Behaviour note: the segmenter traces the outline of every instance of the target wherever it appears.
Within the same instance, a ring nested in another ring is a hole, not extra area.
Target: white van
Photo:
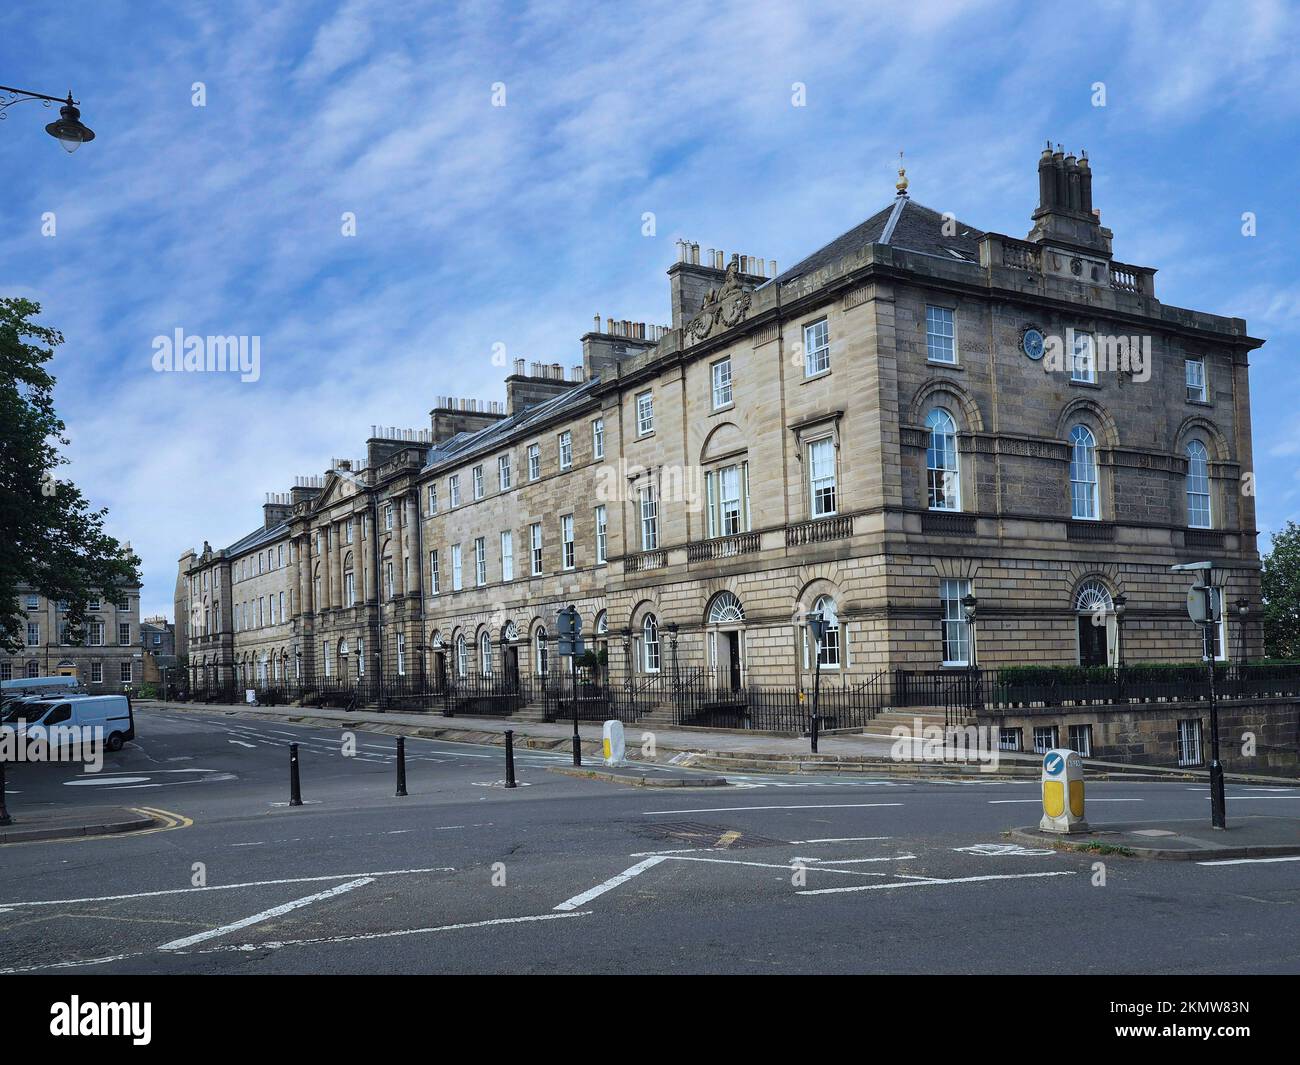
[[[74,696],[63,699],[23,700],[9,705],[4,724],[25,729],[38,725],[47,729],[57,726],[84,730],[100,728],[107,751],[116,751],[135,736],[133,713],[129,697],[121,695]],[[88,740],[92,734],[83,736]]]

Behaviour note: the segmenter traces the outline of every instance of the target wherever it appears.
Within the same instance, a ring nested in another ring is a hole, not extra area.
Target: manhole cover
[[[713,825],[694,822],[657,822],[635,824],[635,830],[645,836],[655,839],[682,843],[700,848],[733,849],[771,847],[788,847],[788,842],[738,830],[724,825]]]

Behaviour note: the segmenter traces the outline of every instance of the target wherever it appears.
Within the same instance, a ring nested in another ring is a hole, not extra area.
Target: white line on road
[[[1088,804],[1104,802],[1140,802],[1145,800],[1141,798],[1087,798]],[[1030,803],[1038,803],[1042,800],[1038,798],[1030,799],[994,800],[988,800],[988,804],[1007,804]]]
[[[699,862],[713,864],[723,864],[775,869],[780,869],[788,873],[793,871],[795,862],[782,864],[732,859],[693,857],[678,855],[665,855],[664,860]],[[852,870],[843,870],[819,863],[805,866],[808,870],[854,876],[883,876],[892,874]]]
[[[266,921],[311,904],[337,896],[374,882],[373,877],[362,877],[330,888],[321,892],[276,906],[228,924],[163,944],[157,948],[161,951],[172,951],[181,950],[220,936]]]
[[[604,882],[553,907],[554,911],[574,911],[584,904],[617,887],[648,869],[666,860],[666,856],[651,856]]]
[[[772,805],[711,808],[701,808],[642,811],[643,815],[658,815],[692,813],[760,811],[778,810],[823,809],[889,807],[900,807],[903,803],[854,803],[852,804],[816,804]]]
[[[409,875],[438,872],[455,872],[455,867],[430,867],[291,878],[160,890],[134,893],[81,898],[11,902],[0,902],[0,908],[48,906],[125,900],[183,894],[199,893],[255,887],[318,882],[338,881],[369,877]]]
[[[232,739],[227,742],[246,748],[256,748],[256,744],[247,743],[237,740]]]
[[[853,837],[823,838],[789,841],[795,844],[813,844],[868,841],[883,841],[891,839],[891,837],[878,836],[876,837]]]
[[[813,895],[871,890],[886,890],[906,887],[939,886],[988,881],[994,881],[1069,875],[1077,875],[1075,871],[1043,872],[1015,874],[999,874],[947,879],[939,879],[911,880],[901,883],[876,884],[803,890],[796,893],[802,895]]]
[[[1206,866],[1214,866],[1282,862],[1300,861],[1300,854],[1291,856],[1286,856],[1251,858],[1245,858],[1222,860],[1200,861],[1195,864]]]
[[[483,920],[446,925],[308,939],[269,941],[269,942],[225,945],[208,948],[195,952],[200,954],[224,952],[253,952],[265,950],[276,950],[292,946],[326,945],[461,930],[507,925],[513,925],[589,916],[593,911],[580,911]]]

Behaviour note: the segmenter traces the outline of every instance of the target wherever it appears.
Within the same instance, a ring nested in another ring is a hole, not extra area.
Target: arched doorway
[[[503,672],[506,685],[512,690],[517,689],[519,685],[519,635],[517,627],[513,621],[509,621],[503,627],[501,636]]]
[[[734,692],[743,686],[744,664],[744,631],[745,615],[743,606],[737,596],[728,590],[716,595],[709,607],[706,618],[710,665],[717,671],[719,681],[724,683]]]
[[[1103,582],[1094,578],[1084,582],[1075,594],[1074,605],[1077,617],[1078,648],[1079,664],[1085,667],[1106,667],[1114,664],[1117,625],[1112,596]]]

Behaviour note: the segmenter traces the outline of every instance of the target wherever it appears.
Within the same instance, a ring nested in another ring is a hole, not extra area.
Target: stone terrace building
[[[26,616],[26,645],[19,654],[0,654],[0,680],[42,676],[75,676],[90,694],[114,694],[138,687],[141,678],[139,585],[127,588],[120,603],[111,602],[104,598],[92,598],[88,604],[81,642],[74,644],[68,629],[65,604],[51,600],[27,588],[19,588],[19,603]]]
[[[1155,268],[1118,263],[1092,200],[1090,162],[1048,147],[1038,163],[1039,202],[1027,240],[985,232],[912,201],[902,171],[895,202],[782,273],[773,262],[680,243],[670,275],[671,324],[660,327],[607,319],[582,337],[582,368],[515,364],[504,410],[472,401],[439,401],[428,430],[374,430],[363,462],[342,462],[268,503],[263,528],[224,550],[182,557],[180,587],[194,679],[521,676],[545,671],[558,608],[572,602],[614,679],[708,665],[731,685],[808,686],[813,660],[803,618],[817,608],[833,622],[820,654],[823,676],[864,679],[884,670],[1198,660],[1201,647],[1183,606],[1188,579],[1167,572],[1172,563],[1213,557],[1228,600],[1259,601],[1248,378],[1248,354],[1260,345],[1241,320],[1163,305],[1155,295]],[[1257,637],[1227,619],[1219,632],[1218,654],[1259,653]],[[976,626],[967,622],[961,601],[976,598]]]

